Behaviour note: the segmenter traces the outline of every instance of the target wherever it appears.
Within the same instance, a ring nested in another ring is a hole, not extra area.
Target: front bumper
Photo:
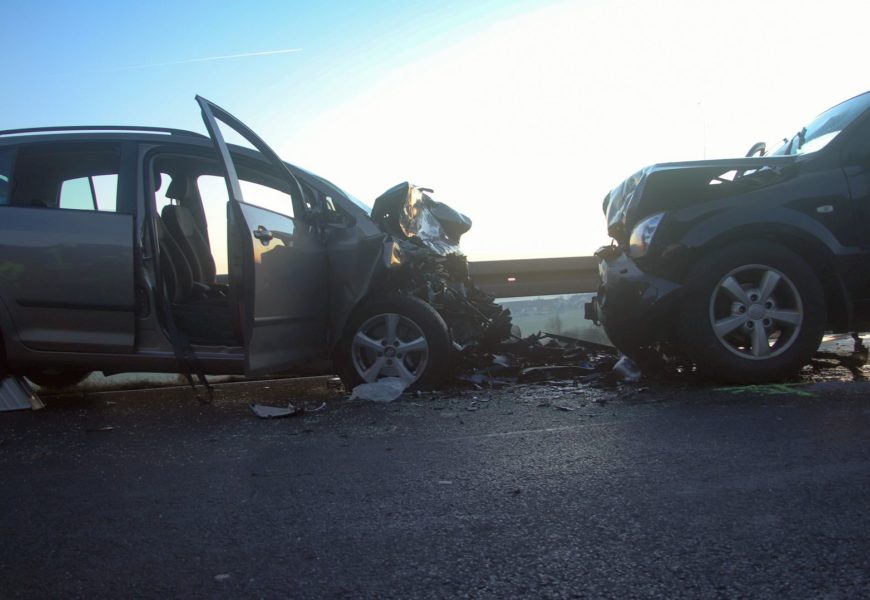
[[[662,340],[668,329],[669,318],[682,295],[683,285],[647,273],[641,270],[633,260],[617,247],[605,245],[594,254],[599,260],[599,271],[601,282],[597,296],[585,306],[586,318],[602,325],[608,337],[615,346],[625,352]]]

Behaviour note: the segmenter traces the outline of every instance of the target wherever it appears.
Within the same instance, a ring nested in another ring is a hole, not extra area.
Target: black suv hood
[[[653,213],[711,200],[761,187],[782,179],[796,160],[796,156],[770,156],[762,157],[659,163],[640,170],[615,187],[604,199],[603,208],[606,216],[609,235],[619,242],[626,241],[632,227],[641,219]]]

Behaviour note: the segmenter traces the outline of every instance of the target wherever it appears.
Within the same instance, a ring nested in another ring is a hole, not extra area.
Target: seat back
[[[159,249],[159,262],[164,288],[164,294],[171,303],[180,303],[190,296],[194,281],[191,268],[180,248],[160,217],[155,218],[157,238]]]
[[[200,229],[190,211],[182,205],[167,205],[162,209],[161,214],[163,221],[180,248],[191,268],[194,280],[211,287],[215,284],[216,268],[206,236]]]

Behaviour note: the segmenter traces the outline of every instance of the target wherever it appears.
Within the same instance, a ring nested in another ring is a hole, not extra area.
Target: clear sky
[[[813,116],[837,102],[870,88],[866,27],[870,4],[861,1],[741,0],[657,1],[540,0],[536,1],[395,0],[296,2],[5,1],[0,51],[6,59],[4,92],[0,97],[0,129],[57,124],[117,124],[162,125],[204,131],[193,96],[200,93],[230,111],[262,135],[285,159],[314,171],[369,203],[382,191],[404,179],[436,190],[436,197],[469,215],[475,224],[462,243],[471,259],[587,255],[607,240],[600,206],[607,191],[640,167],[657,162],[743,155],[756,140],[770,143],[793,134]]]

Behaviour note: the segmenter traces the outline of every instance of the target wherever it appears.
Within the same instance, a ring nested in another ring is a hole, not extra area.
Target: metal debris
[[[524,369],[521,373],[519,379],[522,382],[534,382],[547,381],[555,379],[567,379],[585,376],[597,372],[599,369],[588,363],[578,365],[550,365],[529,367]]]
[[[735,386],[716,388],[712,391],[724,392],[734,394],[741,394],[745,393],[761,395],[794,395],[804,397],[816,397],[814,393],[799,388],[804,384],[764,384],[762,385],[755,385]]]
[[[29,384],[24,378],[20,377],[7,376],[0,379],[0,412],[31,409],[32,410],[38,410],[44,408],[44,404]]]

